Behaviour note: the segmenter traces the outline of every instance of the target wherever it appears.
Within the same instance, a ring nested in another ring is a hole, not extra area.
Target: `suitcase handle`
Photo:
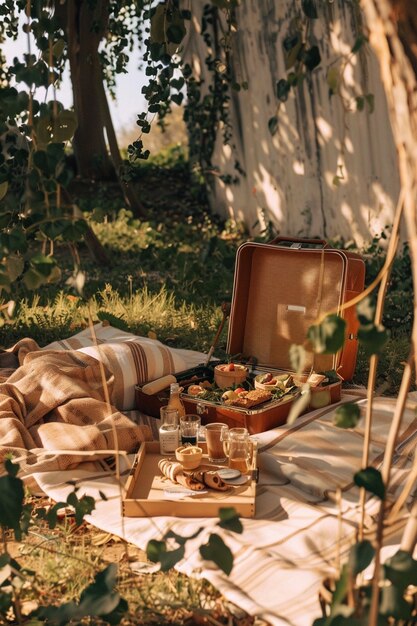
[[[293,245],[287,247],[297,248],[301,248],[304,246],[301,244],[310,244],[314,247],[329,248],[329,244],[323,239],[313,239],[298,237],[290,237],[279,236],[268,242],[272,245],[281,245],[284,243],[288,243]]]

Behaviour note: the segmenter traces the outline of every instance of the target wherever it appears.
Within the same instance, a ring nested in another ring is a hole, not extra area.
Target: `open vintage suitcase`
[[[283,237],[279,237],[267,244],[252,242],[243,243],[237,251],[227,345],[228,354],[252,357],[256,364],[250,371],[250,379],[261,372],[291,372],[289,349],[292,344],[304,344],[309,326],[323,313],[339,311],[341,305],[364,290],[365,266],[359,255],[330,247],[325,241]],[[294,396],[285,396],[280,400],[272,400],[252,409],[244,409],[204,400],[183,393],[182,398],[188,413],[201,413],[203,423],[220,421],[232,426],[246,426],[252,435],[284,424],[294,400]],[[346,340],[343,349],[337,355],[315,355],[307,352],[305,372],[320,372],[336,370],[342,380],[350,380],[354,373],[358,346],[357,333],[358,324],[354,306],[339,312],[346,322]],[[136,388],[137,407],[150,415],[159,416],[159,407],[168,401],[169,388],[152,396],[145,394],[140,386]],[[311,409],[340,400],[341,381],[320,389],[321,396],[314,394]],[[212,379],[213,367],[201,366],[175,376],[184,388],[193,381]]]

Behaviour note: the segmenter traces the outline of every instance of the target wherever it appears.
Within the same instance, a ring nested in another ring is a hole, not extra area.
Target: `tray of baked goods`
[[[310,410],[326,406],[340,400],[341,394],[341,379],[334,370],[300,376],[293,373],[259,367],[250,362],[246,363],[238,362],[222,363],[218,362],[207,365],[202,365],[163,379],[136,388],[136,402],[142,411],[159,418],[160,407],[168,403],[170,382],[179,382],[182,391],[181,396],[187,413],[199,413],[203,424],[215,421],[224,422],[231,427],[236,426],[245,427],[252,434],[263,432],[284,423],[295,400],[305,389],[304,383],[308,384],[310,396],[308,406]]]
[[[256,482],[257,474],[256,465],[257,459],[256,442],[251,441],[250,453],[244,467],[238,469],[229,467],[227,459],[217,460],[209,458],[206,443],[200,443],[196,446],[188,446],[180,447],[177,453],[170,456],[160,454],[160,444],[156,442],[143,442],[136,456],[126,484],[125,495],[122,502],[122,514],[126,517],[142,517],[168,515],[183,517],[218,517],[220,508],[233,507],[241,517],[253,517],[255,513]],[[247,436],[238,435],[240,450]]]

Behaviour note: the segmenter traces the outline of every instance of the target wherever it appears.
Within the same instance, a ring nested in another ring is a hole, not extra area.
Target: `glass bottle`
[[[174,454],[176,449],[179,445],[179,441],[178,410],[175,408],[165,406],[160,408],[161,424],[159,430],[160,453],[163,455],[170,455]]]
[[[178,415],[179,419],[184,416],[186,412],[184,404],[180,396],[180,388],[179,383],[171,383],[170,388],[170,395],[168,403],[168,408],[173,408],[178,410]]]

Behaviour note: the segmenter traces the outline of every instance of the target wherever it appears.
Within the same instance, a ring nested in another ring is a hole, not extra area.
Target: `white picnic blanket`
[[[197,538],[187,543],[185,558],[178,564],[177,569],[189,575],[205,577],[229,600],[240,606],[250,614],[258,616],[276,626],[310,626],[315,618],[321,616],[318,593],[323,577],[338,570],[339,559],[343,559],[354,540],[359,518],[358,490],[352,483],[353,474],[360,468],[363,442],[363,419],[355,429],[343,430],[335,427],[332,422],[335,406],[305,414],[290,427],[284,426],[258,435],[260,478],[257,490],[255,519],[243,519],[244,532],[240,535],[224,531],[216,525],[218,520],[205,518],[187,519],[168,517],[139,518],[122,518],[120,505],[121,489],[111,475],[95,477],[81,469],[64,472],[44,472],[35,476],[39,485],[53,500],[63,500],[72,488],[66,481],[79,481],[80,491],[97,498],[96,510],[86,519],[100,529],[115,534],[144,549],[149,539],[159,539],[171,527],[179,534],[190,537],[199,526],[205,529]],[[417,435],[416,401],[410,400],[406,410],[392,475],[391,497],[395,498],[412,463]],[[372,442],[370,448],[370,461],[376,468],[380,467],[395,403],[395,399],[377,398],[374,404]],[[225,576],[213,563],[201,560],[198,549],[211,531],[221,535],[234,554],[234,566],[230,576]],[[366,505],[365,528],[371,533],[378,508],[377,498],[370,498]],[[395,551],[399,537],[392,533],[386,537],[386,553]],[[354,396],[342,395],[342,402],[357,400],[364,415],[366,400]],[[343,489],[340,504],[335,501],[336,487]],[[338,520],[339,506],[343,513],[343,524]],[[99,490],[107,496],[106,502],[100,499]]]

